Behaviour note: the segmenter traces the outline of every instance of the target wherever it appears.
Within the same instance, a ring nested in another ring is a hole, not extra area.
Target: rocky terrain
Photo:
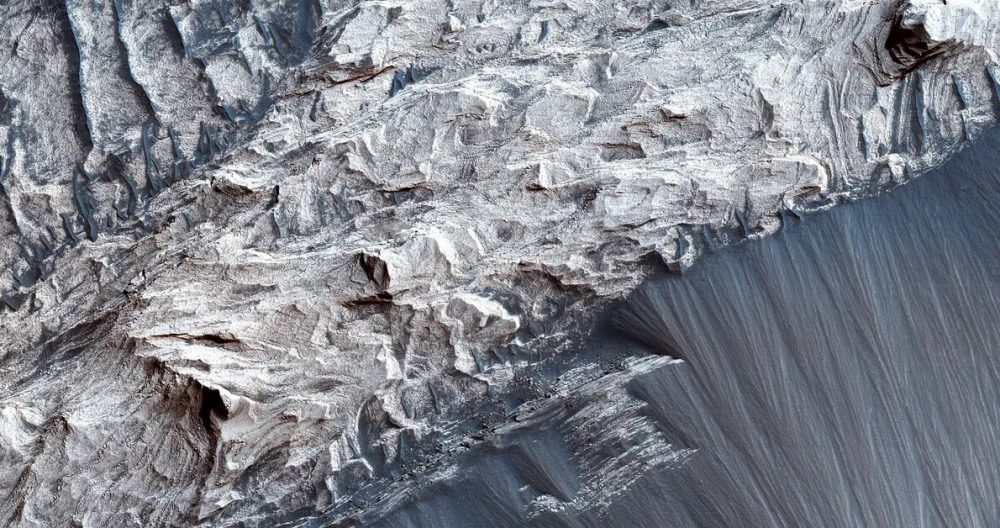
[[[562,470],[576,485],[539,475],[532,513],[602,511],[651,468],[680,467],[697,447],[665,440],[631,396],[602,396],[675,359],[666,352],[607,357],[582,350],[603,316],[653,273],[690,270],[704,253],[773,234],[806,213],[882,194],[943,164],[994,126],[1000,114],[1000,16],[987,0],[944,1],[479,1],[65,1],[28,0],[0,4],[0,257],[6,265],[0,279],[0,523],[13,526],[350,525],[396,512],[414,484],[460,470],[462,453],[557,413],[568,456],[580,460]],[[515,463],[529,474],[546,456],[521,445]],[[568,416],[550,408],[567,398],[583,403]],[[605,457],[624,442],[627,456]]]

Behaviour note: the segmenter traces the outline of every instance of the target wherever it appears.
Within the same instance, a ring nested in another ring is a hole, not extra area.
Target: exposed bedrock
[[[644,412],[662,388],[632,389],[663,370],[725,384],[723,373],[698,368],[693,353],[724,360],[661,318],[684,363],[615,348],[612,358],[581,348],[601,315],[662,268],[697,271],[701,254],[770,235],[808,212],[882,194],[936,168],[993,128],[1000,114],[997,77],[998,15],[991,2],[604,1],[195,1],[121,0],[103,2],[33,0],[0,4],[0,457],[0,525],[255,525],[396,517],[377,500],[400,484],[438,478],[448,454],[479,445],[488,429],[548,428],[533,446],[510,437],[489,456],[498,477],[510,463],[537,490],[496,498],[498,505],[527,500],[541,520],[566,505],[564,518],[588,519],[629,499],[635,478],[665,467],[716,469],[701,454],[718,447],[713,436]],[[805,285],[823,284],[842,241],[824,227],[802,228],[818,251],[795,277]],[[962,207],[961,215],[932,214],[941,227],[962,226],[981,208],[905,188],[916,207]],[[961,238],[920,227],[910,233],[911,261],[931,244],[959,253]],[[572,394],[582,404],[570,410],[539,406],[551,419],[520,407],[547,393]],[[729,413],[720,402],[691,400],[691,413]],[[701,491],[690,486],[689,496],[674,495],[677,519]],[[909,208],[885,205],[885,222],[906,220]],[[720,292],[744,303],[757,282]],[[739,332],[736,318],[713,334],[721,341]],[[753,264],[734,264],[731,273],[762,273]],[[536,518],[513,506],[506,520]],[[608,484],[623,491],[622,499],[601,495]],[[618,444],[605,433],[626,430]],[[893,193],[871,203],[896,203]]]
[[[992,462],[1000,455],[1000,415],[995,408],[1000,388],[1000,331],[994,321],[1000,306],[1000,243],[993,234],[1000,216],[994,204],[1000,197],[999,132],[994,133],[916,183],[884,196],[805,216],[774,237],[708,255],[690,273],[650,278],[621,306],[611,309],[578,352],[581,361],[535,375],[545,394],[511,411],[508,422],[483,433],[421,477],[382,492],[382,500],[359,515],[330,514],[321,521],[339,520],[341,526],[537,526],[541,527],[674,526],[990,526],[1000,512],[1000,475]]]

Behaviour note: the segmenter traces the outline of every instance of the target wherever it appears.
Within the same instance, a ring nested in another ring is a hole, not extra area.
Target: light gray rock
[[[688,269],[705,250],[773,234],[787,215],[880,194],[944,162],[998,120],[998,16],[991,2],[743,1],[310,1],[246,2],[117,0],[106,2],[12,2],[0,6],[0,214],[3,312],[0,323],[0,520],[12,526],[260,525],[376,506],[351,500],[408,472],[419,454],[460,446],[468,424],[495,413],[503,423],[549,365],[568,363],[583,373],[594,367],[573,352],[604,309],[621,299],[657,268]],[[594,477],[612,475],[622,489],[642,471],[594,466],[581,474],[581,502],[602,504]],[[579,423],[608,418],[627,430],[634,409],[623,402],[580,410]],[[582,374],[552,390],[576,394],[600,393]],[[648,446],[657,463],[680,462],[685,452]],[[581,438],[600,433],[581,425]]]

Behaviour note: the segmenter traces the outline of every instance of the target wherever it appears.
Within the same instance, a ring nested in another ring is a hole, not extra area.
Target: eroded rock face
[[[0,144],[2,296],[0,343],[0,518],[8,525],[88,525],[271,524],[336,511],[343,520],[380,505],[357,498],[404,475],[429,471],[418,454],[460,446],[471,422],[507,423],[513,406],[538,395],[532,379],[549,365],[589,361],[570,353],[600,312],[658,267],[688,268],[704,250],[775,233],[788,215],[882,192],[935,167],[995,123],[998,116],[997,11],[986,1],[947,2],[575,2],[243,2],[118,0],[111,2],[11,2],[0,7]],[[593,467],[573,489],[594,490],[597,474],[638,479],[639,471]],[[583,374],[552,389],[597,398]],[[576,500],[561,483],[550,484],[554,502]],[[682,462],[685,453],[653,451],[656,460]]]

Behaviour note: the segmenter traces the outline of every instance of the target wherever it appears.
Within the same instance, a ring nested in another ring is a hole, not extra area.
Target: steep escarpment
[[[688,270],[704,252],[773,234],[804,212],[881,194],[938,166],[989,130],[1000,115],[996,69],[996,16],[985,2],[631,2],[253,2],[120,0],[112,2],[18,2],[0,6],[0,254],[6,269],[0,276],[0,443],[6,463],[0,477],[11,497],[0,506],[0,519],[9,524],[268,524],[299,519],[363,517],[373,499],[409,473],[418,479],[483,428],[511,427],[509,412],[548,391],[540,372],[584,369],[558,386],[583,401],[600,400],[599,372],[647,368],[578,352],[599,315],[661,268]],[[600,423],[631,430],[637,407],[593,404],[564,415],[569,454],[602,445]],[[516,466],[549,497],[603,503],[584,476],[575,484],[530,469],[547,455],[519,445]],[[650,466],[681,462],[688,451],[637,433],[634,441]],[[606,464],[594,455],[581,475],[615,475],[622,490],[638,466]]]
[[[532,371],[532,380],[543,389],[511,411],[504,422],[483,428],[415,477],[382,489],[364,509],[335,508],[308,521],[343,526],[841,526],[988,525],[1000,506],[996,499],[1000,477],[989,462],[997,455],[1000,418],[996,411],[999,333],[994,322],[1000,289],[996,264],[1000,248],[991,228],[1000,220],[994,204],[1000,195],[1000,172],[995,161],[1000,134],[995,132],[920,180],[881,198],[849,204],[791,221],[774,237],[709,254],[685,276],[664,273],[649,279],[622,303],[598,317],[593,332],[573,354],[580,361]]]

